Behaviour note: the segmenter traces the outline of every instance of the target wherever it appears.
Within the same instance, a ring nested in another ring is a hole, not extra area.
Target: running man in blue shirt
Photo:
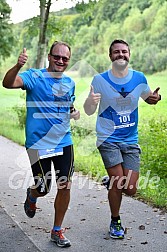
[[[55,215],[53,228],[51,231],[51,240],[61,247],[69,247],[71,244],[69,240],[63,235],[62,223],[70,201],[70,189],[71,181],[74,170],[73,162],[74,162],[73,146],[70,128],[70,119],[78,120],[80,116],[80,112],[75,109],[73,104],[75,99],[75,84],[73,80],[64,74],[64,72],[69,63],[71,55],[71,48],[67,43],[56,41],[52,44],[48,57],[49,64],[48,68],[40,69],[30,69],[21,73],[18,73],[27,61],[28,58],[25,47],[23,50],[18,59],[17,64],[6,73],[3,82],[3,86],[7,88],[20,88],[26,91],[26,105],[27,109],[26,124],[26,141],[25,145],[30,161],[35,184],[31,187],[27,189],[27,196],[24,205],[25,212],[29,218],[33,218],[36,212],[36,202],[38,197],[43,197],[49,192],[51,185],[51,163],[53,163],[55,171],[57,186],[57,192],[54,205],[55,209]]]
[[[96,110],[99,103],[96,126],[97,138],[97,147],[101,155],[103,162],[108,174],[103,180],[103,184],[108,188],[108,196],[111,213],[110,234],[111,238],[124,238],[124,229],[122,228],[120,216],[119,214],[123,192],[128,195],[135,195],[137,188],[137,182],[139,177],[140,157],[140,148],[138,144],[138,104],[140,96],[149,104],[156,104],[162,97],[158,94],[159,88],[152,92],[149,87],[146,78],[143,73],[128,68],[130,56],[130,49],[128,43],[122,40],[114,40],[111,44],[109,50],[109,56],[112,62],[112,69],[100,74],[97,74],[93,79],[90,92],[84,104],[84,109],[87,115],[92,115]]]

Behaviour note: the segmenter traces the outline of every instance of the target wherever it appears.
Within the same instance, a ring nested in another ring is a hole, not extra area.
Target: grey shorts
[[[98,148],[99,151],[101,155],[105,168],[110,168],[116,165],[121,163],[123,168],[127,168],[127,169],[139,172],[140,166],[140,158],[141,150],[139,145],[138,144],[134,144],[116,143],[103,142]]]

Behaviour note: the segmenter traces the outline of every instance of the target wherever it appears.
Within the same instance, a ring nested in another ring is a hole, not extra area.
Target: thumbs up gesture
[[[86,114],[88,115],[92,115],[96,110],[97,106],[100,101],[101,97],[101,94],[99,93],[95,93],[94,91],[94,87],[91,85],[90,91],[88,96],[86,100],[85,99],[84,107],[83,105]]]
[[[160,87],[157,87],[149,96],[146,100],[147,103],[155,105],[153,104],[157,104],[157,102],[161,100],[161,96],[158,92],[160,89]]]
[[[90,104],[92,105],[96,105],[100,102],[101,96],[101,94],[99,93],[94,93],[94,88],[91,84],[90,92],[88,98]]]
[[[27,61],[28,57],[26,52],[26,48],[25,47],[19,56],[18,61],[18,65],[21,67],[25,66],[24,65]]]
[[[153,92],[153,95],[156,96],[158,96],[158,92],[160,89],[160,87],[156,88]]]
[[[160,89],[160,87],[157,87],[153,92],[151,96],[152,103],[155,104],[159,101],[161,100],[161,96],[158,92]]]

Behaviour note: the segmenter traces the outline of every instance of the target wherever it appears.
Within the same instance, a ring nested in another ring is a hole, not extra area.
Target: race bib
[[[117,129],[131,127],[135,125],[135,118],[134,114],[126,113],[118,113],[114,112],[112,113],[113,119],[113,120],[115,124],[114,128]]]
[[[63,148],[53,148],[51,149],[47,149],[43,150],[45,149],[39,150],[38,151],[40,159],[42,159],[55,156],[62,155],[63,155]]]

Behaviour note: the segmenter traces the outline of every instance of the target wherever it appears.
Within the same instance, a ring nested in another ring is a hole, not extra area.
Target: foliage
[[[106,54],[100,54],[99,57],[96,57],[97,53],[96,52],[92,52],[88,55],[87,60],[87,61],[93,68],[94,69],[96,70],[94,71],[101,72],[102,72],[109,67],[109,63],[110,64],[106,56]],[[92,75],[90,71],[90,73],[88,72],[86,73],[85,71],[85,75],[82,76]],[[85,69],[82,69],[82,73],[84,70]]]
[[[94,10],[95,10],[95,6],[97,3],[97,1],[95,0],[89,0],[88,4],[85,4],[83,0],[81,3],[77,3],[75,7],[76,12],[79,14],[75,19],[73,22],[73,26],[74,24],[77,32],[81,27],[81,26],[85,25],[90,26],[92,22],[95,17],[95,13],[96,14]]]
[[[24,93],[20,95],[20,98],[23,99],[24,102],[17,104],[14,106],[13,107],[14,112],[16,112],[18,119],[18,124],[20,129],[24,129],[25,127],[26,117],[26,113],[25,98],[25,93]]]
[[[97,13],[95,22],[99,27],[100,22],[103,20],[108,20],[110,22],[114,22],[115,18],[116,18],[116,14],[119,9],[124,3],[126,1],[122,0],[117,0],[117,2],[113,1],[105,0],[99,0],[95,8],[95,12]]]
[[[48,42],[48,52],[51,44],[56,40],[61,40],[65,41],[71,45],[73,44],[73,37],[75,33],[74,28],[72,25],[72,24],[74,17],[72,16],[64,16],[60,17],[55,15],[56,14],[51,13],[50,16],[48,24],[47,34]]]
[[[121,38],[125,40],[130,44],[131,50],[131,66],[137,70],[147,73],[145,74],[158,72],[167,69],[167,63],[166,59],[167,55],[167,46],[166,48],[167,34],[166,30],[167,24],[167,0],[140,0],[121,0],[117,1],[103,0],[95,1],[91,0],[87,5],[83,1],[74,8],[67,10],[63,10],[58,12],[50,13],[47,25],[47,31],[46,35],[47,39],[47,51],[54,40],[63,40],[72,45],[72,58],[70,66],[83,59],[89,63],[96,71],[104,71],[111,64],[108,55],[108,49],[111,41],[117,38]],[[36,17],[16,25],[14,25],[14,39],[18,42],[15,46],[15,50],[12,51],[12,60],[10,57],[9,62],[13,61],[14,55],[18,55],[22,47],[27,47],[29,58],[27,66],[35,67],[36,60],[37,56],[38,38],[40,21],[39,17]],[[5,49],[6,43],[2,45]]]
[[[6,2],[5,0],[1,0],[0,3],[0,61],[4,60],[6,57],[10,56],[14,41],[13,36],[13,30],[12,32],[13,25],[9,24],[11,10],[9,6]]]
[[[137,1],[139,0],[131,0],[129,1],[132,7],[136,7],[142,12],[146,9],[150,7],[152,3],[152,1],[150,0],[147,1],[143,0]]]
[[[84,59],[93,67],[98,71],[104,71],[109,64],[108,51],[109,46],[112,40],[116,38],[121,38],[127,40],[132,48],[131,65],[138,70],[147,73],[153,73],[167,69],[166,57],[167,49],[166,47],[167,33],[163,31],[166,30],[167,22],[167,3],[165,0],[157,1],[152,0],[148,1],[143,0],[139,2],[137,0],[133,1],[131,0],[112,2],[108,0],[99,0],[93,8],[93,13],[97,14],[91,22],[91,25],[85,18],[83,23],[81,15],[74,19],[74,23],[76,28],[76,33],[74,37],[73,56],[72,63]]]
[[[145,128],[144,129],[143,127],[140,133],[141,135],[141,140],[140,140],[143,147],[142,161],[143,159],[144,161],[142,167],[143,171],[145,171],[150,170],[152,175],[157,175],[161,178],[167,179],[167,155],[165,151],[167,144],[167,136],[166,138],[167,130],[167,123],[166,119],[160,117],[156,119],[156,122],[154,118],[150,119],[147,126],[146,124]]]
[[[124,33],[128,34],[129,31],[133,32],[137,33],[136,34],[141,32],[145,27],[145,22],[143,16],[138,8],[136,8],[132,9],[129,13],[129,15],[125,20],[123,25],[123,29]]]

